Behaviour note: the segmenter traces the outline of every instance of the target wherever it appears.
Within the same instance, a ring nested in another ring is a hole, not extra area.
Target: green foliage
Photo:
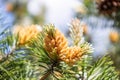
[[[111,80],[109,79],[114,80],[119,80],[118,75],[118,74],[119,73],[115,72],[115,68],[111,66],[113,65],[113,63],[111,59],[109,58],[111,57],[108,57],[104,56],[104,57],[95,62],[95,64],[93,64],[93,65],[90,69],[88,73],[88,80]]]
[[[88,11],[87,10],[88,15],[93,14],[97,13],[96,12],[96,8],[95,1],[91,0],[84,0],[83,2],[86,7]]]
[[[0,80],[22,80],[31,79],[31,74],[32,76],[33,72],[30,68],[29,70],[30,66],[28,61],[27,63],[25,60],[21,60],[17,59],[15,60],[11,60],[13,61],[8,60],[3,63],[1,63],[0,68],[0,74],[1,72],[0,77],[1,75]]]

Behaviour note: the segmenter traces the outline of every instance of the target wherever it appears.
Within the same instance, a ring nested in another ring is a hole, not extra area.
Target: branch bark
[[[44,80],[51,74],[51,70],[49,71],[48,72],[44,74],[45,75],[41,77],[40,80]]]

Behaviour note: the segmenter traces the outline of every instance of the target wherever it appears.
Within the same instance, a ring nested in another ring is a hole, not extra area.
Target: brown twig
[[[51,74],[51,70],[49,71],[48,72],[44,74],[45,75],[41,77],[40,80],[44,80]]]

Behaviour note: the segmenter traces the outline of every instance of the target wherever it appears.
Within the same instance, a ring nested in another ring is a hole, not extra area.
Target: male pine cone
[[[84,52],[82,48],[76,46],[70,47],[68,47],[67,40],[62,33],[61,33],[56,29],[54,29],[54,35],[50,35],[53,33],[49,31],[53,31],[51,30],[49,30],[45,36],[44,41],[44,47],[46,51],[47,51],[50,58],[54,60],[58,59],[56,60],[58,61],[63,61],[67,63],[68,64],[72,65],[77,61],[80,59]]]
[[[33,25],[32,25],[28,27],[22,27],[20,26],[16,27],[15,26],[14,33],[18,35],[18,45],[24,45],[30,41],[31,39],[36,38],[38,34],[41,30],[37,28],[41,26]]]
[[[59,58],[59,54],[61,54],[63,49],[67,48],[67,39],[63,36],[65,35],[61,34],[58,30],[55,30],[54,36],[50,35],[51,34],[46,34],[45,39],[44,37],[45,48],[47,52],[48,52],[50,57],[54,60],[56,57]]]

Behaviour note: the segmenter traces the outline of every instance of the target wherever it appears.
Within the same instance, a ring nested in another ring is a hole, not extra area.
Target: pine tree
[[[6,35],[4,39],[3,36],[0,40],[0,80],[79,80],[101,80],[99,79],[106,80],[119,80],[118,75],[118,74],[113,66],[112,67],[113,63],[110,58],[110,57],[105,56],[97,61],[93,62],[92,61],[92,56],[89,54],[93,52],[93,49],[91,45],[91,44],[85,41],[81,41],[83,40],[83,27],[78,19],[74,19],[70,24],[70,33],[72,40],[73,41],[71,46],[68,45],[68,42],[66,37],[57,29],[55,27],[53,24],[44,25],[41,29],[42,30],[38,30],[38,26],[34,25],[26,27],[22,27],[20,26],[16,28],[14,33],[12,33],[9,29],[9,33],[11,33],[12,34],[8,34],[8,30],[3,30],[3,31],[0,35]]]

